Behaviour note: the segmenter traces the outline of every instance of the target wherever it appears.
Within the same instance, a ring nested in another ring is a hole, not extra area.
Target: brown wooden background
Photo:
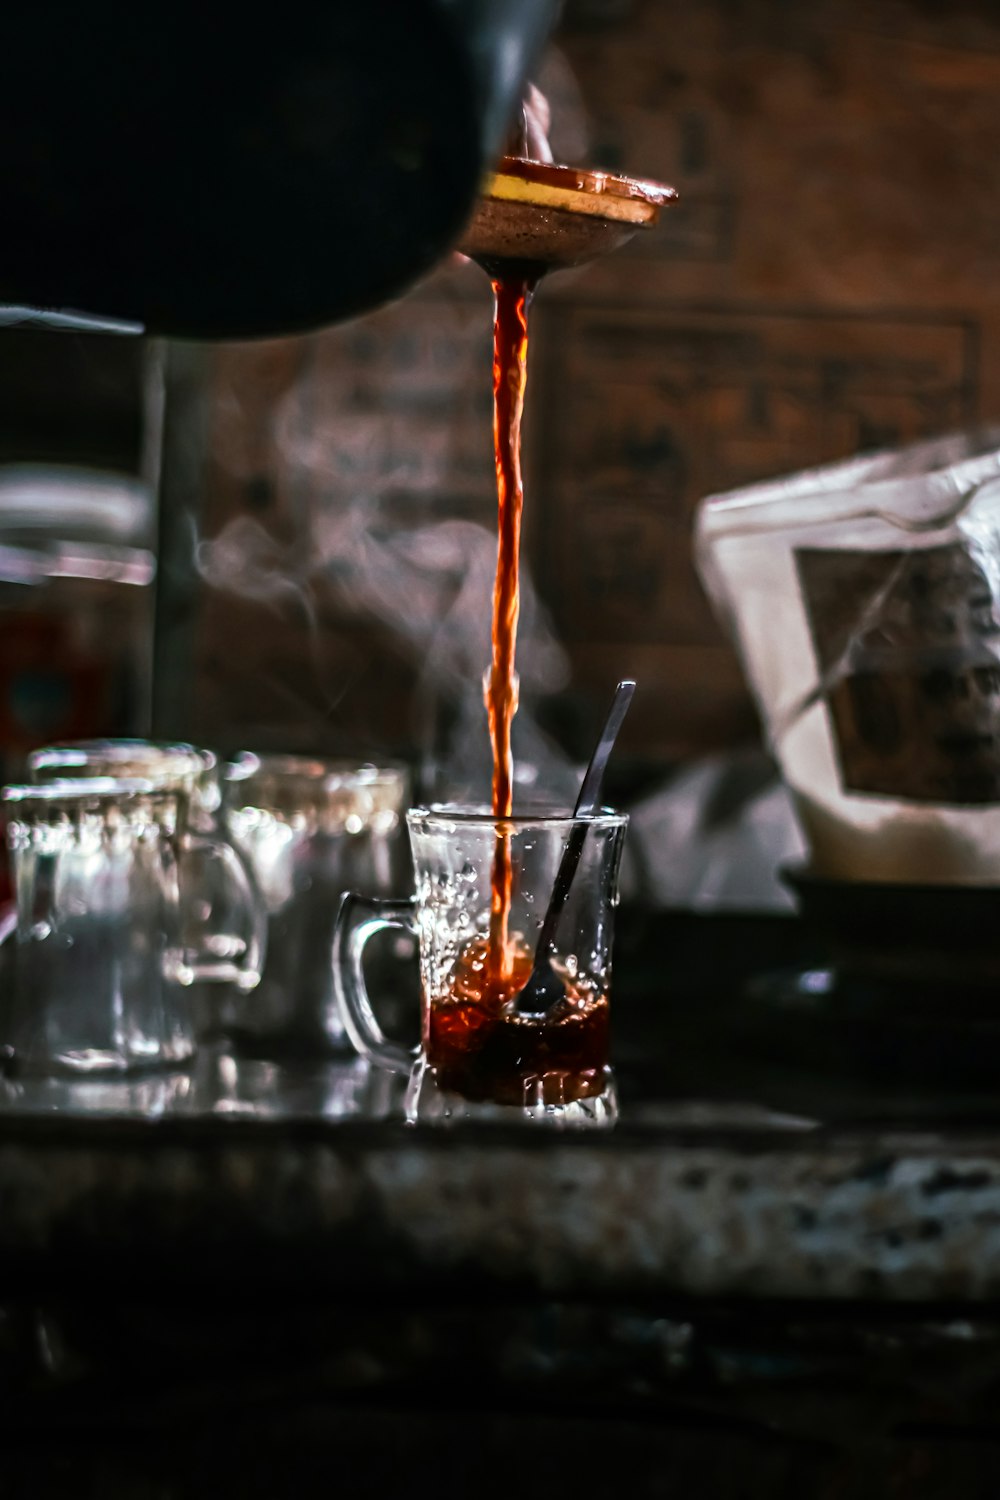
[[[700,496],[758,478],[995,416],[1000,408],[1000,12],[985,0],[947,5],[915,0],[819,0],[804,6],[777,0],[574,0],[541,77],[556,106],[555,146],[563,154],[677,184],[683,199],[660,230],[590,268],[553,278],[537,296],[530,375],[525,556],[572,667],[568,685],[539,706],[543,721],[578,755],[616,676],[631,671],[641,682],[624,749],[651,765],[752,738],[757,728],[736,661],[705,603],[689,557],[692,513]],[[476,268],[448,266],[403,302],[355,325],[303,339],[204,354],[215,401],[208,417],[208,456],[196,482],[199,536],[216,538],[235,517],[249,515],[273,538],[298,587],[261,605],[201,586],[193,597],[182,693],[161,699],[164,720],[202,738],[407,749],[418,732],[419,651],[363,613],[352,614],[312,555],[316,507],[329,517],[363,493],[385,528],[453,516],[494,524],[489,415],[489,288]]]

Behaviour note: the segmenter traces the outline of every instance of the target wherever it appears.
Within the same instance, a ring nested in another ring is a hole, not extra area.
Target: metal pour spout
[[[496,171],[487,178],[472,217],[457,247],[490,273],[515,266],[538,273],[577,266],[622,246],[640,230],[655,226],[662,208],[678,197],[675,188],[606,173],[508,156],[502,158]]]

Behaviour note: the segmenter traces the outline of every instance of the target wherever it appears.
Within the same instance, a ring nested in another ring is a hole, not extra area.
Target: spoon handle
[[[610,710],[599,740],[585,774],[574,810],[574,818],[591,816],[598,810],[603,781],[610,755],[634,693],[636,684],[634,680],[624,680],[618,684]]]
[[[624,680],[618,684],[609,714],[583,780],[573,812],[574,819],[591,817],[598,810],[604,776],[609,758],[635,689],[634,680]],[[552,945],[560,917],[582,854],[587,832],[587,823],[574,822],[567,845],[559,865],[536,948],[536,963],[547,955]]]

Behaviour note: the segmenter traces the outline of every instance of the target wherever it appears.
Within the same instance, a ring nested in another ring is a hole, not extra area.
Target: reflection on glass
[[[401,1103],[402,1091],[391,1078],[357,1058],[281,1064],[267,1060],[244,1058],[210,1048],[200,1053],[194,1069],[191,1091],[184,1100],[185,1112],[196,1115],[235,1116],[263,1119],[384,1119]]]
[[[193,1080],[185,1073],[151,1075],[140,1079],[111,1078],[91,1079],[60,1077],[33,1077],[5,1081],[0,1096],[0,1110],[26,1115],[58,1113],[67,1116],[98,1117],[106,1116],[151,1119],[160,1118],[177,1112],[190,1097]]]
[[[151,1074],[141,1078],[109,1078],[33,1077],[0,1079],[0,1118],[59,1114],[68,1120],[107,1117],[123,1120],[215,1119],[302,1120],[377,1120],[401,1116],[403,1090],[400,1081],[357,1058],[281,1064],[259,1059],[239,1058],[221,1048],[203,1047],[187,1071]]]

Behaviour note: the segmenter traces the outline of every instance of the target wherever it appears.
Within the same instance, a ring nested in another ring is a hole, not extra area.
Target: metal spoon
[[[547,1012],[565,996],[565,985],[552,967],[551,960],[558,924],[583,852],[587,831],[587,822],[575,821],[558,869],[536,947],[532,970],[524,986],[512,999],[520,1014],[541,1014]],[[609,714],[583,780],[573,812],[575,820],[592,818],[599,808],[601,789],[609,758],[635,689],[635,681],[625,680],[618,684]]]

